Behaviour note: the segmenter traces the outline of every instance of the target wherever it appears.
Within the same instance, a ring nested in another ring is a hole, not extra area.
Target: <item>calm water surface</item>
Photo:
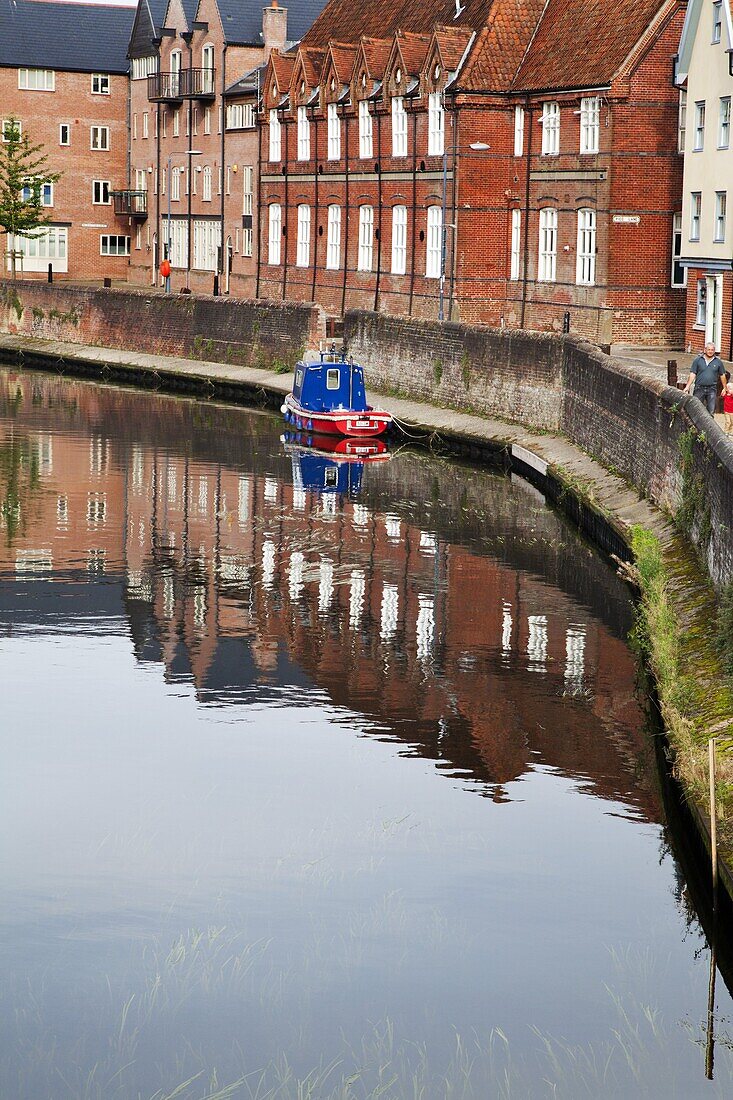
[[[336,471],[280,442],[281,423],[267,415],[4,369],[0,374],[0,659],[2,663],[2,904],[0,908],[0,1095],[11,1100],[242,1097],[352,1098],[730,1096],[733,1090],[733,1005],[723,982],[717,981],[715,1079],[704,1078],[709,950],[668,839],[649,736],[635,689],[634,663],[625,643],[632,612],[627,593],[606,565],[528,484],[405,449],[388,461]]]

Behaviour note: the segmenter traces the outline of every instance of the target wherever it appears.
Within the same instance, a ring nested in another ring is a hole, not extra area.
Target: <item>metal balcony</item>
[[[155,72],[148,76],[148,100],[152,102],[179,102],[183,99],[181,90],[183,73],[178,71],[170,72]]]
[[[148,218],[147,197],[147,190],[119,190],[110,193],[113,203],[115,216],[126,217],[142,220]]]
[[[184,98],[194,98],[208,100],[213,100],[215,96],[216,84],[215,78],[216,74],[214,69],[202,68],[187,68],[181,71],[181,93]]]

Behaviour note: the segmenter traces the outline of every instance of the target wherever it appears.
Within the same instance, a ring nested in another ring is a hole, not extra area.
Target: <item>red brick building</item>
[[[127,48],[132,20],[132,10],[99,5],[21,0],[2,0],[0,7],[0,115],[3,122],[15,117],[34,145],[43,145],[49,173],[60,173],[60,180],[44,185],[41,197],[51,224],[37,239],[2,240],[6,269],[11,268],[7,252],[11,246],[16,251],[18,272],[29,278],[46,278],[50,264],[55,277],[74,279],[126,278],[129,235],[126,219],[116,217],[111,195],[114,188],[124,186],[127,174]]]
[[[259,213],[261,242],[257,286],[260,296],[319,300],[333,316],[356,307],[420,317],[442,317],[514,327],[560,329],[564,323],[602,343],[624,340],[663,345],[681,338],[684,293],[671,285],[674,219],[681,205],[681,163],[677,143],[677,96],[670,79],[685,7],[679,0],[621,0],[615,4],[574,0],[467,0],[466,4],[436,0],[417,5],[400,0],[388,8],[377,0],[365,0],[356,11],[346,0],[331,0],[295,52],[271,55],[264,83]]]

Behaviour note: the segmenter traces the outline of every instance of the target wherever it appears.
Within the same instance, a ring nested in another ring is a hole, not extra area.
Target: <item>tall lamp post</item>
[[[189,156],[189,189],[191,186],[191,177],[190,158],[194,156],[202,155],[202,151],[195,149],[188,149],[180,154],[176,153],[171,153],[167,159],[167,177],[166,181],[168,193],[167,212],[167,253],[166,258],[170,266],[172,247],[171,222],[171,195],[172,187],[171,166],[173,157],[181,155]],[[171,278],[170,273],[166,276],[165,283],[165,293],[170,293],[170,280]]]
[[[438,319],[443,322],[444,318],[445,285],[447,244],[447,231],[449,227],[455,230],[455,223],[447,224],[446,219],[447,191],[447,147],[444,140],[442,159],[442,194],[441,217],[441,242]],[[475,151],[485,151],[490,148],[489,144],[479,141],[470,143],[469,148]],[[455,193],[455,160],[461,154],[455,153],[453,160],[453,187]]]

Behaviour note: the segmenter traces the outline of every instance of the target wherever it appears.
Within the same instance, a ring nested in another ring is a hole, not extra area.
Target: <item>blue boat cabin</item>
[[[359,412],[368,410],[362,367],[332,352],[321,352],[320,361],[311,363],[300,362],[296,365],[292,397],[305,409],[313,412],[325,412],[348,410]]]

